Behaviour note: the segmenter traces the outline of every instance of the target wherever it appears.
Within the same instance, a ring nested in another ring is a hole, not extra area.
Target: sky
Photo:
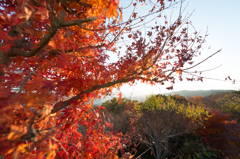
[[[160,85],[158,84],[152,87],[149,85],[139,83],[135,86],[131,87],[127,84],[123,86],[120,90],[124,96],[139,96],[153,94],[172,92],[183,90],[209,90],[213,89],[234,90],[240,90],[240,20],[240,9],[239,11],[240,1],[238,0],[188,0],[183,3],[184,8],[186,5],[186,8],[183,15],[193,13],[190,19],[197,31],[201,31],[203,36],[208,29],[208,35],[206,42],[203,46],[202,55],[194,61],[199,61],[204,59],[210,55],[222,48],[222,51],[208,60],[203,63],[199,66],[193,69],[193,71],[198,70],[204,70],[214,68],[220,65],[222,65],[216,69],[203,73],[202,76],[207,77],[213,79],[204,79],[203,82],[190,82],[186,80],[182,82],[176,81],[171,91],[166,90],[166,87],[171,85]],[[167,10],[162,15],[170,15],[179,12],[179,5],[174,6],[174,7]],[[138,10],[139,15],[143,15],[147,13],[149,9],[150,5],[146,6],[141,6]],[[128,11],[123,10],[123,21],[127,20],[133,8],[129,8]],[[125,0],[120,0],[120,6],[124,7],[128,6],[130,2]],[[229,81],[223,81],[229,74],[231,78],[236,80],[235,84]],[[212,80],[217,79],[219,80]]]

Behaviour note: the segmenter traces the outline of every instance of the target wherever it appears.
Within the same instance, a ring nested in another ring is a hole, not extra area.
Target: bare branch
[[[182,70],[187,70],[195,67],[199,65],[207,60],[221,51],[221,49],[219,50],[205,59],[202,61],[191,67],[190,67]]]

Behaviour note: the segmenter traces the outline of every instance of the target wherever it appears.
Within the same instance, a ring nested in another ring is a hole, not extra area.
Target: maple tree
[[[113,88],[120,88],[124,82],[131,84],[138,80],[152,84],[167,81],[175,83],[175,72],[182,81],[182,73],[202,63],[198,63],[187,68],[183,66],[188,63],[192,64],[192,59],[199,54],[204,39],[196,32],[190,37],[186,27],[182,27],[187,23],[189,17],[183,18],[181,9],[176,21],[172,23],[166,19],[164,24],[153,26],[145,39],[139,30],[134,29],[133,18],[143,21],[144,17],[137,17],[137,12],[133,13],[127,22],[121,22],[122,16],[122,10],[119,6],[118,0],[38,0],[2,0],[0,4],[0,32],[1,36],[0,53],[0,110],[1,114],[0,125],[0,155],[17,158],[45,158],[64,157],[68,156],[72,158],[116,158],[116,151],[119,144],[119,135],[105,130],[109,124],[102,120],[99,114],[102,107],[96,110],[91,107],[94,99],[111,94]],[[126,46],[125,55],[119,57],[116,62],[108,63],[111,54],[117,51],[116,42],[124,38],[124,34],[129,32],[128,37],[133,42]],[[149,15],[154,12],[160,16],[165,7],[164,0],[159,0],[150,11]],[[141,0],[132,4],[135,8],[146,2]],[[195,76],[197,80],[202,80],[202,77]],[[195,78],[186,78],[191,81]],[[172,89],[172,86],[166,88]]]
[[[233,158],[239,158],[239,153],[240,147],[239,143],[240,138],[239,133],[240,129],[239,125],[236,120],[231,120],[231,115],[229,114],[223,114],[218,110],[213,110],[209,112],[209,117],[208,117],[204,120],[203,121],[202,126],[195,130],[195,133],[198,135],[203,136],[204,142],[206,143],[212,148],[219,150],[221,150],[224,155]]]

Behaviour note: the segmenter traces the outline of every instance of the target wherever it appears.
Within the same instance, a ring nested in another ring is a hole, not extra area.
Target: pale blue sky
[[[186,82],[186,80],[183,82],[177,82],[174,86],[174,91],[185,90],[197,90],[220,89],[227,89],[240,90],[240,8],[240,0],[189,0],[184,2],[184,6],[188,5],[185,14],[190,13],[194,10],[194,12],[190,19],[197,30],[204,34],[208,26],[208,31],[209,35],[206,40],[207,41],[203,47],[202,56],[197,59],[199,60],[203,59],[220,49],[222,49],[221,52],[199,66],[192,71],[199,70],[203,70],[216,67],[216,66],[223,65],[217,69],[213,70],[209,72],[205,72],[202,76],[224,80],[226,76],[230,75],[232,79],[237,79],[236,84],[232,84],[232,82],[228,82],[205,79],[203,82]],[[152,87],[149,85],[138,84],[137,86],[131,87],[127,85],[122,88],[121,91],[125,96],[129,96],[132,93],[133,96],[137,96],[142,95],[153,93],[161,93],[170,92],[165,89],[167,85],[162,86],[158,85]],[[120,6],[127,6],[130,2],[126,0],[120,0]],[[143,15],[146,11],[150,10],[143,7],[140,7],[138,11]],[[123,19],[128,18],[130,13],[131,8],[129,11],[125,11],[123,15]],[[163,15],[168,15],[172,13],[172,9],[168,9]],[[174,7],[174,13],[177,13],[179,8]],[[212,47],[208,49],[210,45]]]

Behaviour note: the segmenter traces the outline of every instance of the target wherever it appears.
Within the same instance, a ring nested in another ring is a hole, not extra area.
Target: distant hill
[[[111,99],[115,97],[113,96],[107,96],[106,98],[101,100],[102,99],[98,99],[93,102],[93,106],[95,106],[99,105],[99,106],[104,102],[108,100],[112,100]],[[134,97],[129,98],[131,97],[122,97],[125,98],[133,100],[137,100],[139,102],[144,102],[146,100],[146,96],[132,96]]]
[[[186,90],[182,90],[184,91],[180,91],[164,94],[167,95],[171,95],[178,94],[182,96],[186,96],[184,97],[190,96],[192,97],[198,95],[205,96],[221,93],[223,93],[235,91],[236,90],[192,90],[194,91]]]
[[[192,96],[200,95],[204,97],[205,96],[216,94],[229,92],[236,91],[234,90],[181,90],[183,91],[178,91],[170,93],[166,93],[163,95],[171,95],[178,94],[182,96],[186,96],[185,97],[189,96],[194,97]],[[104,102],[108,100],[110,100],[115,97],[107,96],[106,98],[101,100],[102,99],[98,99],[94,101],[93,106],[101,105]],[[131,97],[125,97],[132,100],[138,100],[140,102],[144,102],[146,100],[146,96],[132,96],[134,97],[129,98]]]

